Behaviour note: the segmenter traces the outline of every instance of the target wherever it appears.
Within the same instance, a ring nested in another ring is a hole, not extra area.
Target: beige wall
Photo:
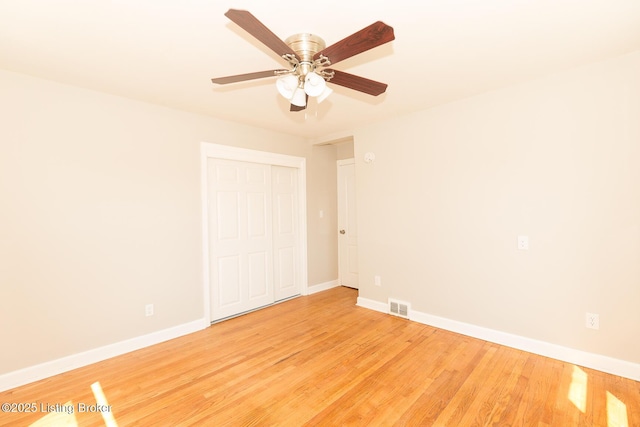
[[[313,145],[311,149],[314,162],[308,169],[311,178],[308,184],[309,191],[316,196],[308,202],[308,226],[315,229],[314,235],[309,237],[309,258],[314,260],[313,265],[309,267],[309,275],[317,278],[316,284],[330,282],[338,279],[338,265],[337,248],[338,244],[337,205],[337,160],[353,158],[354,148],[353,140],[347,137],[348,141],[323,145]]]
[[[336,147],[332,145],[311,146],[311,156],[315,161],[307,167],[309,178],[308,191],[314,194],[314,198],[308,200],[307,207],[308,229],[315,231],[308,235],[308,250],[309,260],[308,275],[316,279],[314,285],[333,281],[338,278],[337,234],[337,178]],[[322,219],[319,215],[322,210]]]
[[[640,309],[640,93],[640,51],[633,54],[359,129],[355,132],[361,297],[385,303],[390,296],[411,302],[413,310],[640,364]],[[600,314],[600,331],[585,329],[585,311]],[[518,235],[529,235],[530,251],[518,251],[515,241]],[[376,162],[366,165],[361,158],[366,151],[375,152]],[[382,276],[382,287],[373,286],[374,274]]]
[[[347,142],[343,142],[336,145],[337,155],[337,160],[342,160],[354,158],[354,144],[352,139]]]
[[[204,141],[307,157],[308,205],[312,207],[308,225],[310,286],[337,278],[335,238],[319,225],[312,211],[327,204],[327,222],[335,221],[334,209],[328,201],[335,197],[335,158],[316,150],[300,138],[284,135],[6,72],[0,72],[0,284],[0,374],[200,319],[203,315],[202,288],[200,177],[200,141]],[[155,316],[144,318],[144,304],[155,303]]]

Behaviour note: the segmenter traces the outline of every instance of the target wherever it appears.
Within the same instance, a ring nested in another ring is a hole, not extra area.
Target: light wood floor
[[[485,425],[508,426],[640,426],[640,383],[430,327],[354,306],[358,292],[347,288],[337,288],[311,296],[299,298],[214,325],[206,330],[15,389],[0,394],[0,402],[81,403],[96,404],[90,385],[99,382],[118,425],[166,426],[189,425],[220,426],[280,425],[289,426],[389,425],[408,426],[466,426]],[[0,414],[0,425],[27,426],[39,420],[46,426],[55,414]],[[76,413],[72,415],[80,426],[105,425],[99,413]]]

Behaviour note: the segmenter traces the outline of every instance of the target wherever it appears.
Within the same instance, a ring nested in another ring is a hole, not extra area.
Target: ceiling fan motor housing
[[[301,62],[313,62],[313,56],[318,52],[324,49],[326,45],[323,39],[316,35],[308,33],[301,33],[288,37],[285,42],[299,57]]]
[[[299,63],[293,64],[297,69],[297,74],[303,78],[309,73],[314,71],[321,63],[313,59],[314,55],[324,49],[326,45],[323,39],[316,35],[308,33],[302,33],[289,36],[284,42],[299,56]]]

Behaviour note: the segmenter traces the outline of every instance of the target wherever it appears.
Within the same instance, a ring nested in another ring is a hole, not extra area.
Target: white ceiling
[[[391,116],[427,108],[580,65],[640,49],[640,0],[339,0],[325,0],[321,2],[245,0],[0,0],[0,68],[270,129],[314,139],[348,132],[356,126]],[[321,105],[312,100],[306,112],[290,113],[289,104],[276,93],[274,77],[224,86],[214,86],[209,78],[287,67],[284,61],[223,16],[229,8],[248,10],[282,39],[299,32],[317,33],[329,45],[380,19],[394,28],[396,40],[337,64],[334,68],[389,84],[388,92],[376,98],[333,85],[334,93]]]

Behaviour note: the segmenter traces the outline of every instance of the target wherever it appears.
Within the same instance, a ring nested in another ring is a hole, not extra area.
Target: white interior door
[[[301,291],[300,277],[297,259],[300,253],[298,242],[299,225],[298,216],[298,172],[295,168],[279,166],[272,166],[273,231],[274,277],[274,292],[276,301],[299,295]]]
[[[354,159],[337,161],[338,177],[337,176],[338,185],[338,245],[339,267],[339,279],[341,285],[355,288],[359,288],[358,269],[358,256],[357,237],[355,179],[355,163]]]
[[[211,286],[211,320],[217,320],[257,308],[274,302],[272,242],[271,169],[269,165],[218,159],[208,159],[209,227],[211,258],[209,263]]]

